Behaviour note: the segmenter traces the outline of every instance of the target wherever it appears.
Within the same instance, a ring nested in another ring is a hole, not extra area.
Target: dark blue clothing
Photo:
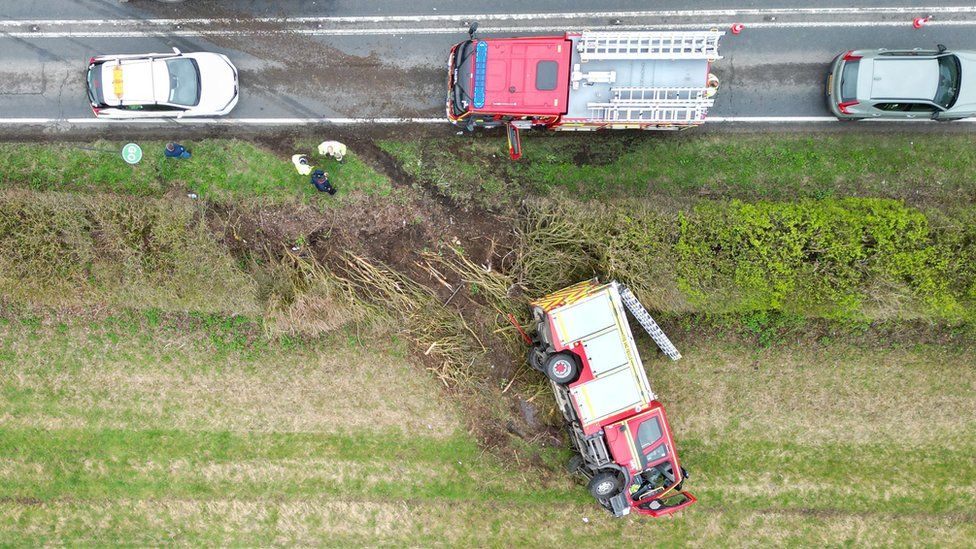
[[[173,150],[170,150],[167,146],[164,150],[165,157],[172,158],[179,158],[186,159],[190,158],[191,155],[192,154],[181,145],[177,143],[173,143]]]
[[[322,192],[326,192],[333,196],[337,191],[331,184],[326,173],[321,170],[315,170],[311,175],[311,181],[318,191]]]

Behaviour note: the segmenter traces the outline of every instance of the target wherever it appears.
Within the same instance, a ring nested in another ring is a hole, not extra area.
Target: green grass
[[[434,192],[451,199],[455,203],[463,207],[500,208],[519,194],[520,185],[507,182],[500,172],[502,166],[499,162],[508,161],[508,155],[497,150],[498,143],[493,140],[476,140],[470,143],[453,140],[413,141],[398,141],[386,140],[378,142],[380,148],[395,159],[403,170],[421,184],[431,187]]]
[[[973,348],[952,346],[796,347],[773,345],[757,352],[713,341],[681,343],[684,359],[674,364],[655,357],[640,339],[654,388],[668,409],[683,465],[693,473],[687,485],[700,503],[671,520],[611,519],[561,469],[556,452],[536,441],[521,444],[522,458],[487,453],[467,434],[462,413],[385,333],[341,333],[315,340],[261,340],[259,325],[238,317],[176,315],[155,311],[85,321],[60,318],[5,316],[0,324],[0,522],[0,543],[13,545],[118,543],[216,545],[237,544],[546,545],[637,544],[652,539],[663,545],[870,545],[924,541],[941,546],[962,546],[976,534],[972,519],[976,480],[976,377],[969,366]],[[534,399],[545,417],[555,417],[550,395]],[[235,345],[224,340],[233,333],[243,336]]]
[[[191,189],[212,200],[302,202],[312,189],[302,177],[295,189],[267,182],[287,159],[248,155],[254,146],[215,140],[212,150],[193,144],[229,172],[179,163],[110,168],[42,147],[41,163],[16,164],[0,198],[0,304],[17,306],[0,312],[0,545],[276,545],[551,546],[640,545],[771,546],[899,545],[968,546],[975,537],[976,380],[971,344],[914,345],[898,341],[847,342],[842,329],[791,347],[776,342],[783,331],[802,330],[809,310],[741,312],[739,328],[757,343],[743,347],[717,336],[701,339],[694,325],[674,335],[685,358],[668,363],[640,341],[652,386],[666,406],[697,505],[670,520],[610,519],[560,467],[566,449],[543,445],[546,436],[486,449],[470,434],[487,421],[502,431],[514,414],[515,396],[532,403],[557,434],[561,423],[541,376],[527,371],[494,408],[467,410],[400,342],[407,332],[369,325],[340,328],[358,316],[343,309],[333,287],[296,288],[293,279],[256,282],[201,220],[207,204],[157,196]],[[862,269],[880,247],[901,284],[885,296],[902,296],[917,283],[928,298],[947,283],[963,308],[972,271],[965,213],[973,201],[952,194],[971,185],[961,138],[948,144],[960,157],[956,190],[942,191],[918,172],[865,167],[897,153],[897,148],[867,143],[846,161],[787,153],[790,147],[810,149],[805,139],[753,136],[730,144],[685,138],[589,136],[527,139],[526,152],[544,152],[539,165],[509,163],[496,139],[442,140],[448,163],[416,143],[386,143],[387,152],[416,165],[403,168],[465,207],[503,207],[527,192],[555,194],[543,205],[554,213],[571,212],[564,224],[552,224],[558,243],[540,243],[553,255],[530,254],[512,275],[540,286],[597,272],[622,277],[655,309],[694,310],[686,295],[679,295],[675,262],[685,258],[681,273],[700,287],[726,288],[740,263],[757,264],[833,238],[843,266]],[[682,177],[731,161],[720,196],[750,199],[780,191],[815,197],[833,161],[859,177],[838,181],[838,193],[888,195],[911,202],[820,200],[793,204],[761,202],[753,209],[728,201],[701,202],[696,209],[683,200],[712,190],[705,178],[685,185]],[[365,193],[384,193],[385,179],[350,160],[330,170],[360,181]],[[569,195],[593,197],[583,175],[608,194],[638,194],[633,202],[581,203],[562,211]],[[677,147],[660,157],[675,163],[650,187],[640,179],[655,169],[645,157],[657,147]],[[829,256],[814,245],[797,268],[822,272]],[[279,292],[280,318],[262,321],[264,291]],[[771,161],[809,168],[815,178],[790,182],[788,168],[759,168]],[[855,217],[838,227],[818,216],[833,207]],[[50,192],[64,173],[78,175],[71,193]],[[580,175],[560,176],[572,164],[600,160]],[[310,339],[299,326],[314,323],[330,336]],[[876,300],[877,309],[904,313],[898,300]],[[782,279],[751,274],[752,290]],[[133,184],[132,174],[144,174],[158,186]],[[957,278],[917,277],[919,273],[957,273]],[[268,338],[266,330],[275,323],[286,336]],[[943,216],[933,206],[964,205]],[[678,211],[699,217],[681,225]],[[940,246],[938,256],[913,253]],[[728,254],[735,245],[756,253]],[[684,238],[686,256],[672,252]],[[911,197],[916,182],[926,191]]]
[[[456,201],[500,207],[528,192],[542,195],[554,193],[587,199],[626,196],[696,199],[700,197],[779,200],[855,196],[873,196],[900,199],[919,205],[942,207],[972,203],[976,197],[976,153],[969,135],[827,134],[819,135],[753,134],[734,135],[648,134],[618,133],[574,135],[524,134],[524,158],[516,163],[507,159],[505,138],[481,136],[426,140],[421,144],[396,140],[381,141],[381,147],[397,159],[406,171]]]
[[[289,160],[250,142],[220,139],[182,142],[194,155],[188,160],[167,159],[163,157],[164,141],[140,141],[144,154],[142,161],[134,166],[126,164],[121,157],[122,142],[97,141],[91,144],[61,143],[38,144],[0,143],[0,184],[7,187],[18,187],[36,190],[93,193],[108,192],[147,197],[159,197],[175,191],[196,194],[204,200],[229,201],[263,200],[277,203],[315,201],[325,206],[335,203],[343,204],[360,195],[387,195],[393,190],[390,181],[367,165],[351,151],[342,164],[318,156],[312,143],[299,152],[307,152],[313,164],[329,172],[333,183],[340,192],[336,197],[319,196],[307,177],[297,173]]]

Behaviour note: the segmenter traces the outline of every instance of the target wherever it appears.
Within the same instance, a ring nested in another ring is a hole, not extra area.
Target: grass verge
[[[403,169],[441,194],[463,204],[501,208],[529,193],[545,195],[558,191],[568,196],[595,199],[611,197],[666,197],[674,199],[695,199],[790,200],[801,198],[868,196],[897,199],[922,207],[947,208],[976,201],[976,157],[971,136],[899,134],[818,135],[746,134],[733,136],[681,135],[618,133],[576,135],[526,134],[524,141],[525,156],[518,162],[508,161],[505,139],[494,136],[462,137],[419,142],[388,140],[379,145],[400,162]]]
[[[0,143],[0,182],[5,186],[47,191],[98,193],[110,192],[145,197],[159,197],[171,192],[195,193],[202,199],[215,201],[248,200],[282,203],[313,201],[318,194],[307,177],[298,174],[290,161],[254,143],[238,140],[203,140],[182,143],[194,153],[189,160],[166,159],[163,155],[165,141],[140,141],[145,156],[138,165],[129,165],[121,157],[122,142],[97,141],[90,144],[62,143]],[[393,191],[389,179],[375,171],[353,152],[348,153],[342,164],[316,154],[313,144],[308,143],[304,149],[308,154],[312,164],[329,172],[332,181],[340,193],[329,200],[316,200],[320,205],[343,204],[363,195],[388,195]]]

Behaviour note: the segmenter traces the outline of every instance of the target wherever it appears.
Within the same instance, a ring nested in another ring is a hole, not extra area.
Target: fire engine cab
[[[534,344],[528,356],[529,364],[549,377],[560,410],[566,421],[574,456],[568,468],[587,479],[589,491],[605,509],[617,517],[634,512],[655,517],[671,514],[694,503],[696,498],[681,489],[688,473],[680,466],[672,433],[663,407],[652,392],[626,317],[625,307],[652,337],[662,351],[675,361],[681,357],[679,352],[628,288],[615,282],[601,284],[594,279],[574,285],[530,303],[537,330]]]
[[[570,32],[563,36],[475,39],[473,25],[470,39],[454,45],[449,56],[447,114],[452,123],[469,129],[507,126],[510,154],[514,160],[522,156],[518,130],[534,127],[556,130],[637,129],[675,130],[699,125],[704,121],[719,81],[710,71],[711,62],[718,60],[718,40],[725,33],[716,30],[668,32]]]

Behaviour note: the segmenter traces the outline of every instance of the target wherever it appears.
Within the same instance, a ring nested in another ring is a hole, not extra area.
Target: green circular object
[[[141,147],[137,144],[133,143],[127,143],[122,149],[122,157],[128,164],[137,164],[141,159],[143,155]]]

